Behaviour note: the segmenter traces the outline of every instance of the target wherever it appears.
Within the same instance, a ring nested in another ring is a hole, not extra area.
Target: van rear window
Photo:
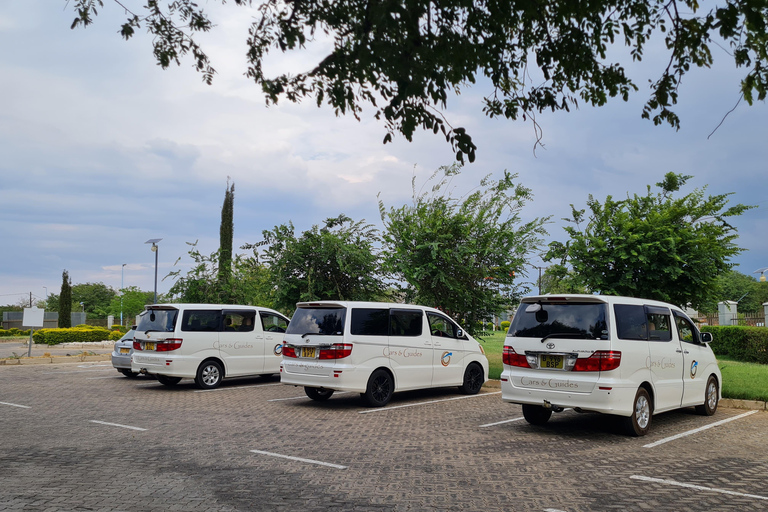
[[[608,339],[607,306],[602,303],[577,303],[557,304],[543,303],[522,303],[516,313],[510,326],[507,336],[522,337],[544,338],[550,336],[577,339]]]
[[[141,313],[137,325],[136,330],[142,332],[150,331],[169,332],[174,331],[178,310],[174,309],[149,309]]]
[[[300,334],[339,335],[343,334],[344,325],[346,313],[346,308],[298,308],[294,314],[286,330],[286,334]]]

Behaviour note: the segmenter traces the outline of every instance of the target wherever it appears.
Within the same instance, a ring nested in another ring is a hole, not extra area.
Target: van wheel
[[[710,416],[716,412],[719,399],[719,390],[716,378],[714,376],[710,376],[707,382],[705,394],[705,400],[704,404],[696,406],[696,412],[701,415]]]
[[[394,387],[392,378],[388,372],[382,369],[374,371],[368,381],[366,391],[363,396],[368,405],[374,407],[381,407],[386,405],[390,400],[392,396]]]
[[[650,428],[652,420],[652,406],[650,396],[645,388],[639,388],[636,394],[633,404],[632,415],[624,418],[624,425],[626,433],[631,436],[637,437],[646,435]]]
[[[181,379],[180,377],[171,377],[157,374],[156,377],[158,381],[159,382],[164,385],[169,386],[173,386],[179,383]]]
[[[479,392],[484,382],[483,370],[477,363],[471,363],[466,369],[464,375],[463,384],[459,388],[460,392],[467,395],[473,395]]]
[[[214,389],[220,385],[223,375],[223,370],[221,365],[215,361],[205,361],[199,367],[195,379],[195,383],[202,389]]]
[[[126,377],[131,378],[135,378],[140,374],[132,372],[130,369],[119,369],[121,370],[117,370],[124,375]]]
[[[326,389],[311,387],[304,387],[305,392],[308,397],[313,400],[318,401],[324,401],[329,399],[333,394],[335,390],[330,390]]]
[[[552,415],[552,410],[541,406],[528,404],[523,404],[522,409],[525,420],[530,424],[535,425],[545,425]]]

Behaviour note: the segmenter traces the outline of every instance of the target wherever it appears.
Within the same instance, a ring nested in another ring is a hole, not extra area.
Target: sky
[[[245,40],[252,13],[232,3],[205,3],[217,28],[198,39],[217,70],[212,86],[204,84],[189,59],[164,71],[154,63],[149,35],[141,33],[126,43],[117,32],[125,17],[117,4],[107,1],[91,27],[72,30],[73,2],[42,0],[6,2],[0,10],[0,226],[0,306],[60,292],[63,271],[67,269],[73,284],[101,282],[116,289],[133,286],[152,292],[156,258],[145,241],[159,237],[157,292],[166,293],[173,283],[168,272],[189,269],[188,244],[197,242],[201,253],[210,254],[218,249],[220,214],[228,179],[235,183],[234,246],[263,241],[262,232],[292,221],[298,233],[341,213],[382,227],[377,201],[396,208],[411,201],[413,177],[419,188],[435,170],[454,161],[453,152],[442,136],[417,131],[411,143],[397,136],[392,144],[381,144],[386,130],[367,107],[360,120],[336,116],[331,108],[308,101],[267,106],[258,86],[246,78]],[[743,253],[733,259],[737,270],[748,275],[768,265],[768,233],[766,105],[738,103],[740,71],[725,52],[715,48],[713,69],[691,71],[684,79],[676,109],[683,125],[679,131],[640,118],[650,78],[656,79],[667,62],[651,48],[643,62],[628,69],[641,90],[626,103],[616,98],[600,109],[584,106],[569,113],[542,113],[536,118],[543,131],[543,146],[534,150],[536,137],[532,123],[487,118],[482,114],[482,97],[491,91],[483,82],[450,99],[445,114],[453,126],[464,126],[478,146],[476,162],[466,166],[453,184],[457,196],[474,188],[485,175],[497,178],[509,171],[534,194],[521,213],[524,219],[552,216],[547,240],[566,241],[562,218],[570,216],[570,203],[583,209],[590,194],[599,200],[644,192],[670,171],[694,176],[681,192],[706,187],[709,194],[733,193],[729,202],[759,206],[734,219]],[[266,66],[270,74],[305,71],[324,54],[322,41],[300,53],[272,56]],[[547,266],[535,255],[530,265]],[[530,266],[530,279],[539,272]],[[128,2],[138,8],[145,2]]]

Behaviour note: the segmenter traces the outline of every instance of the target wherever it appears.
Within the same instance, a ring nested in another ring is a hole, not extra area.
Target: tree
[[[142,312],[147,304],[154,304],[154,292],[150,291],[142,291],[135,286],[131,286],[122,290],[122,301],[120,296],[116,296],[112,299],[107,312],[119,320],[122,307],[123,317],[128,325],[132,325],[136,316]]]
[[[618,201],[609,196],[602,205],[590,195],[587,204],[591,213],[583,229],[585,210],[578,210],[572,205],[572,219],[564,219],[574,224],[564,228],[571,239],[565,244],[553,243],[548,258],[558,257],[569,260],[575,272],[591,290],[610,295],[622,295],[660,300],[682,306],[688,305],[697,309],[716,299],[716,278],[731,269],[730,258],[742,252],[734,243],[738,231],[728,221],[753,207],[739,204],[726,209],[729,193],[705,197],[706,186],[679,198],[671,197],[692,177],[669,172],[658,185],[661,193],[652,193],[649,185],[645,196],[634,195]]]
[[[93,283],[77,284],[72,286],[71,291],[72,302],[75,304],[83,303],[85,312],[98,318],[105,318],[111,303],[114,298],[118,296],[115,290],[101,282],[99,283]]]
[[[276,227],[272,230],[262,232],[269,245],[265,252],[265,260],[270,267],[276,307],[286,312],[293,311],[297,302],[319,300],[357,300],[370,301],[384,298],[386,289],[383,281],[379,257],[375,248],[380,241],[378,231],[364,221],[355,222],[350,218],[342,214],[337,217],[325,219],[322,229],[315,225],[297,238],[294,233],[294,227],[291,222]]]
[[[713,313],[718,311],[717,302],[728,301],[738,302],[738,309],[739,313],[754,313],[763,312],[763,303],[768,302],[768,282],[760,282],[752,276],[746,275],[735,270],[732,270],[719,276],[715,282],[716,295],[714,300],[707,304],[702,306],[701,310],[708,313]]]
[[[433,180],[440,173],[444,174],[429,192],[417,193],[415,179],[413,183],[413,204],[387,210],[380,201],[380,213],[385,226],[383,254],[385,269],[406,285],[406,296],[420,304],[440,308],[473,333],[478,322],[509,309],[521,294],[515,282],[517,276],[523,275],[528,256],[539,247],[546,232],[543,227],[548,218],[522,222],[520,213],[526,202],[532,197],[529,189],[512,181],[518,176],[507,173],[497,182],[484,178],[478,190],[462,198],[451,197],[446,191],[452,177],[459,173],[460,165],[439,168],[428,180]]]
[[[482,108],[487,116],[536,120],[536,114],[548,110],[569,110],[580,103],[600,106],[617,96],[626,101],[639,88],[627,75],[622,64],[606,57],[623,54],[612,47],[622,45],[628,49],[627,60],[640,61],[648,44],[663,38],[667,64],[659,76],[649,77],[650,95],[641,115],[679,128],[680,120],[670,108],[677,103],[679,83],[691,67],[708,67],[714,62],[710,45],[727,48],[737,66],[746,68],[741,84],[742,97],[749,103],[766,98],[768,67],[766,49],[768,14],[764,0],[721,1],[703,6],[696,0],[605,0],[594,2],[543,0],[535,2],[500,1],[398,0],[383,2],[285,2],[281,0],[235,0],[235,5],[257,5],[247,41],[248,75],[265,92],[268,104],[283,98],[295,102],[311,96],[319,106],[326,102],[338,114],[350,114],[359,119],[366,103],[373,107],[375,119],[384,119],[387,143],[398,132],[410,141],[417,128],[443,133],[462,162],[465,154],[473,162],[476,146],[463,128],[451,126],[443,115],[450,93],[457,94],[483,77],[492,85]],[[215,25],[195,0],[161,0],[148,2],[143,12],[133,12],[115,0],[128,17],[120,33],[127,40],[142,26],[152,35],[154,56],[164,69],[189,54],[205,82],[212,83],[215,71],[206,53],[195,39],[195,32],[209,32]],[[271,51],[298,51],[319,38],[332,42],[332,50],[309,69],[268,78],[263,63]],[[105,0],[75,0],[72,28],[90,25]]]
[[[230,184],[228,179],[224,201],[222,206],[220,230],[220,244],[218,274],[219,294],[222,298],[222,302],[226,302],[232,271],[233,237],[233,223],[234,183]]]
[[[59,297],[58,318],[58,326],[61,328],[67,328],[71,327],[72,297],[71,281],[67,270],[64,270],[62,276],[62,284]]]
[[[581,294],[588,293],[588,290],[578,275],[566,266],[562,264],[553,264],[546,269],[541,277],[540,286],[542,294]]]

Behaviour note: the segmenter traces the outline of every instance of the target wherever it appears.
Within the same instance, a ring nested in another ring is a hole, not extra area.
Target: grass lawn
[[[722,356],[718,360],[723,379],[723,385],[722,394],[724,398],[768,401],[768,365],[736,361]],[[489,379],[499,379],[502,371],[502,350],[506,332],[495,332],[483,338],[478,337],[489,361]]]

